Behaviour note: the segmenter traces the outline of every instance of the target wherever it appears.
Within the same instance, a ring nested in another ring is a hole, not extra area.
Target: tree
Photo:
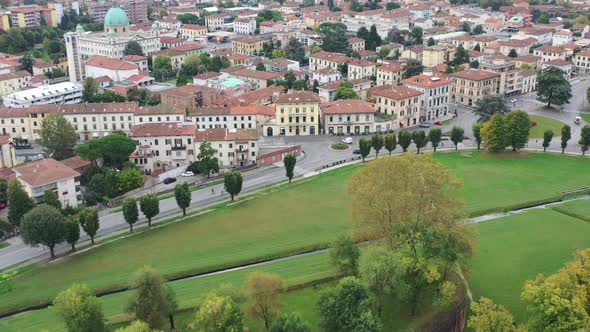
[[[285,287],[284,283],[279,276],[266,272],[261,272],[257,271],[249,274],[244,285],[244,293],[246,297],[246,311],[251,317],[263,320],[265,325],[266,330],[268,330],[272,322],[278,314],[282,304],[279,297]]]
[[[450,136],[451,141],[455,144],[455,150],[459,149],[458,148],[458,144],[462,142],[464,138],[464,132],[463,128],[459,128],[461,127],[454,126],[451,131],[451,138]]]
[[[477,149],[480,150],[481,142],[482,142],[481,131],[483,125],[481,122],[477,122],[473,124],[472,129],[473,134],[476,142],[477,144]]]
[[[359,28],[356,35],[357,37],[362,39],[366,41],[369,39],[369,30],[365,27],[363,26]]]
[[[382,39],[378,33],[375,25],[373,24],[370,28],[368,36],[368,38],[366,41],[366,49],[374,51],[376,48],[382,44]]]
[[[486,148],[491,152],[499,152],[505,149],[506,145],[506,133],[504,117],[499,114],[495,114],[489,121],[485,122],[481,130],[482,141],[483,141]]]
[[[471,32],[471,27],[469,23],[470,22],[464,21],[462,25],[462,31],[469,33]]]
[[[503,96],[485,96],[477,101],[475,106],[474,113],[479,117],[479,121],[482,122],[488,121],[494,114],[506,115],[510,111],[504,100]]]
[[[73,219],[74,218],[70,218],[66,220],[65,227],[65,239],[67,243],[71,245],[72,251],[75,251],[75,245],[78,241],[80,237],[80,226],[77,220]]]
[[[363,138],[362,137],[359,141],[359,146],[360,152],[362,159],[363,163],[365,162],[365,158],[369,155],[371,148],[371,141],[367,139]]]
[[[588,149],[590,145],[590,125],[586,125],[582,128],[581,133],[581,137],[579,143],[580,144],[583,155],[585,155],[585,153]]]
[[[472,34],[475,35],[479,35],[484,33],[485,32],[482,26],[482,25],[477,24],[479,25],[476,25],[472,31]]]
[[[160,55],[156,56],[153,62],[153,68],[156,69],[167,71],[172,71],[171,58],[168,56],[163,55]]]
[[[361,12],[363,11],[363,7],[362,6],[358,1],[359,0],[351,0],[349,7],[350,10],[356,12]]]
[[[217,150],[213,149],[210,142],[203,142],[199,147],[199,152],[197,156],[198,164],[198,172],[201,174],[206,174],[208,179],[211,173],[217,173],[219,170],[219,164],[218,159],[213,156],[217,153]]]
[[[383,306],[388,296],[394,295],[396,291],[396,280],[397,270],[399,266],[399,257],[382,246],[371,246],[363,252],[360,258],[359,265],[359,272],[361,281],[372,295],[377,305],[377,313],[380,318]]]
[[[326,332],[349,331],[375,332],[379,331],[380,325],[377,319],[373,314],[371,310],[372,303],[368,291],[356,277],[347,277],[340,280],[337,285],[323,289],[320,293],[318,303],[320,318],[320,325]],[[372,323],[373,328],[362,328],[367,323]]]
[[[19,59],[22,69],[27,71],[30,73],[32,73],[32,67],[35,63],[36,61],[35,59],[30,52],[27,52]]]
[[[50,190],[46,190],[44,193],[43,198],[43,203],[54,207],[59,210],[63,209],[62,208],[61,202],[59,200],[57,196],[57,194]]]
[[[421,74],[423,71],[424,67],[420,61],[414,60],[408,60],[407,63],[405,70],[403,74],[403,78],[408,78],[417,75]]]
[[[63,242],[65,238],[66,229],[64,216],[55,207],[44,204],[41,204],[25,214],[22,218],[20,229],[22,238],[24,243],[30,245],[35,246],[40,244],[49,247],[51,258],[55,257],[54,249],[56,244]]]
[[[148,220],[148,227],[151,227],[151,222],[152,218],[159,214],[160,210],[159,209],[159,200],[157,196],[153,194],[148,194],[140,198],[140,207],[141,211]]]
[[[378,158],[378,155],[380,150],[383,146],[384,143],[383,136],[379,135],[375,135],[371,137],[371,147],[375,150],[376,158]]]
[[[205,299],[198,309],[196,316],[196,324],[199,332],[243,332],[243,315],[238,305],[229,297],[216,295],[211,292]]]
[[[379,57],[380,59],[384,59],[389,56],[390,52],[391,54],[391,49],[388,47],[382,46],[379,50]]]
[[[350,43],[348,42],[348,38],[346,34],[346,28],[337,27],[329,30],[325,34],[324,40],[321,46],[321,48],[325,51],[331,52],[335,52],[347,54],[350,48]]]
[[[137,42],[132,40],[128,42],[123,51],[124,55],[135,55],[144,56],[144,54],[141,45]]]
[[[459,45],[456,50],[453,61],[452,60],[452,65],[457,66],[462,64],[469,63],[470,59],[468,52],[462,45]]]
[[[357,275],[358,271],[358,260],[360,255],[360,251],[353,240],[348,236],[343,235],[338,237],[334,243],[333,243],[329,252],[332,264],[336,267],[340,274],[344,276]]]
[[[75,146],[78,140],[78,135],[72,125],[65,118],[61,112],[56,113],[52,113],[46,116],[42,123],[39,135],[40,137],[40,143],[44,148],[45,152],[49,154],[53,158],[59,160],[65,159],[73,155]]]
[[[297,157],[295,153],[291,154],[288,154],[284,156],[283,160],[286,171],[286,175],[288,178],[290,184],[294,174],[294,169],[297,161]]]
[[[386,8],[387,10],[391,10],[395,9],[400,8],[400,4],[395,2],[389,2],[386,4]]]
[[[434,37],[430,37],[427,42],[427,46],[434,46],[436,43],[434,39],[432,38]]]
[[[88,208],[84,208],[80,211],[79,220],[80,225],[85,232],[91,239],[91,244],[94,244],[94,238],[100,226],[98,213],[97,209]]]
[[[511,49],[508,55],[509,57],[514,58],[518,57],[518,54],[514,48],[512,49]]]
[[[442,139],[442,132],[440,128],[433,128],[429,130],[428,137],[428,141],[430,141],[435,152],[440,143]]]
[[[392,134],[386,134],[384,137],[384,143],[385,149],[389,152],[389,156],[396,148],[397,142],[395,134],[391,133]]]
[[[138,212],[137,201],[134,197],[130,197],[126,199],[125,200],[123,206],[123,214],[125,221],[129,224],[130,230],[130,232],[133,232],[133,224],[137,223],[138,217]]]
[[[56,297],[53,303],[57,311],[62,318],[69,332],[87,331],[90,332],[101,332],[106,331],[104,316],[102,310],[102,305],[101,300],[97,298],[89,287],[83,284],[76,283],[69,288],[59,293]]]
[[[477,44],[476,44],[473,50],[479,52],[481,52],[481,48],[479,43]]]
[[[478,332],[515,332],[515,328],[513,324],[513,316],[505,307],[496,304],[489,298],[481,297],[478,301],[471,302],[471,309],[472,313],[469,318],[467,325],[468,327],[473,329]]]
[[[129,324],[128,326],[116,329],[115,332],[161,332],[158,330],[152,330],[149,325],[149,324],[140,320],[136,320]]]
[[[291,37],[285,47],[285,50],[287,54],[287,59],[288,59],[302,63],[305,61],[305,50],[303,44],[300,44],[302,43],[298,41],[298,39]]]
[[[416,131],[412,132],[412,139],[417,149],[417,154],[419,154],[421,148],[425,147],[428,141],[428,137],[427,137],[425,132],[421,130]]]
[[[167,289],[164,283],[165,281],[157,271],[150,267],[145,266],[136,272],[134,277],[130,284],[130,288],[134,290],[129,300],[127,308],[127,312],[134,314],[136,318],[145,322],[152,328],[157,329],[162,329],[166,318],[169,312],[169,304],[168,300]]]
[[[121,166],[124,162],[128,160],[129,155],[135,150],[136,146],[135,142],[130,138],[123,134],[115,133],[99,138],[101,147],[101,154],[104,159],[105,163],[117,167]]]
[[[168,310],[167,315],[169,319],[170,327],[171,330],[175,330],[175,326],[174,315],[175,313],[178,309],[178,303],[176,297],[176,295],[174,291],[170,285],[167,285],[166,290],[166,295],[168,303]]]
[[[275,319],[270,327],[269,332],[310,332],[311,330],[307,323],[303,320],[299,314],[295,313],[282,313]]]
[[[565,78],[562,70],[556,67],[548,67],[537,75],[537,94],[540,98],[541,101],[547,102],[547,107],[550,108],[552,104],[562,105],[568,103],[572,96],[571,91],[571,83]]]
[[[423,29],[420,27],[416,27],[411,30],[411,34],[414,44],[422,44],[423,42]]]
[[[191,199],[191,194],[187,183],[182,183],[184,184],[176,184],[174,192],[176,201],[178,206],[182,209],[183,213],[183,216],[186,216],[186,207],[187,209],[190,205]]]
[[[548,130],[544,132],[544,136],[542,145],[544,149],[544,153],[546,151],[547,147],[549,147],[552,140],[554,134],[552,130]]]
[[[518,110],[510,113],[506,115],[504,121],[505,125],[506,145],[512,145],[513,151],[524,148],[528,142],[530,129],[531,124],[530,119],[527,113],[523,111]]]
[[[478,60],[474,60],[470,62],[469,63],[470,68],[476,69],[479,68],[480,64]]]
[[[266,68],[264,64],[262,63],[258,63],[256,66],[255,70],[260,71],[266,71]]]
[[[224,174],[224,187],[227,192],[231,195],[231,200],[234,201],[234,197],[240,193],[242,189],[242,185],[243,179],[241,173],[238,171],[231,171]]]
[[[82,100],[85,102],[93,102],[95,97],[98,93],[98,83],[94,78],[90,77],[84,80],[83,87],[83,91]]]
[[[386,42],[393,43],[402,44],[402,46],[405,42],[404,38],[401,33],[397,28],[393,28],[389,30],[385,40]]]
[[[334,99],[334,100],[349,99],[359,99],[359,97],[355,90],[351,87],[347,86],[348,85],[344,82],[341,86],[336,89],[336,93]]]
[[[412,139],[412,134],[409,132],[405,130],[401,130],[398,134],[398,142],[403,151],[403,152],[407,152],[407,150],[411,143]]]
[[[13,227],[17,227],[21,224],[21,220],[24,215],[31,210],[32,210],[35,204],[32,198],[28,195],[20,181],[15,179],[8,182],[8,220]]]
[[[562,155],[565,151],[566,146],[567,147],[568,142],[571,138],[571,127],[567,125],[565,125],[562,127],[561,134],[561,141]]]

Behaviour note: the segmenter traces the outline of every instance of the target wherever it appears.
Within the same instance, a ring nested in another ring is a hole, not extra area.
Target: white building
[[[23,108],[31,105],[50,104],[75,104],[81,102],[83,89],[74,83],[68,82],[63,82],[58,84],[43,86],[17,92],[3,96],[3,105],[10,107]]]
[[[560,45],[571,43],[573,39],[573,34],[570,30],[566,29],[565,29],[554,33],[553,35],[552,46],[562,46]]]
[[[341,73],[339,71],[326,68],[316,71],[312,72],[312,78],[311,80],[312,82],[317,80],[320,85],[324,84],[329,82],[338,81],[342,79]]]
[[[121,82],[134,75],[139,74],[139,70],[137,65],[133,63],[117,59],[101,56],[94,56],[85,63],[85,67],[86,77],[99,78],[97,77],[107,76],[114,82]]]
[[[215,158],[218,158],[220,168],[228,168],[243,167],[256,164],[258,153],[258,131],[254,129],[238,129],[215,128],[211,129],[197,130],[195,133],[195,151],[199,151],[200,146],[205,142],[210,143],[212,148],[216,150]]]
[[[421,121],[432,121],[447,116],[449,109],[448,105],[450,98],[450,92],[451,80],[445,77],[437,77],[430,73],[413,76],[402,81],[404,85],[423,93],[423,103],[421,113]]]
[[[254,35],[256,31],[256,20],[253,18],[239,18],[235,20],[234,21],[234,31],[236,34],[247,35]]]

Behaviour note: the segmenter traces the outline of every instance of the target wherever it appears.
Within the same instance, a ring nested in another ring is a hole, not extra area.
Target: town
[[[7,0],[0,3],[0,331],[137,332],[178,331],[366,332],[389,331],[584,331],[590,328],[590,203],[590,161],[586,156],[590,143],[590,2],[581,0],[455,0],[443,1],[421,0],[222,0]]]

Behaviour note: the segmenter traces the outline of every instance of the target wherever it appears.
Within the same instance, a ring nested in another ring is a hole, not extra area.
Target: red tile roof
[[[461,71],[450,74],[451,76],[465,79],[478,81],[483,80],[501,76],[499,75],[501,74],[482,70],[463,70],[465,71]]]
[[[422,74],[420,75],[413,76],[407,79],[403,80],[404,84],[412,86],[418,86],[427,88],[428,87],[432,87],[451,84],[451,80],[446,77],[440,77]]]
[[[238,129],[216,128],[209,128],[211,129],[199,130],[195,130],[195,142],[227,141],[246,140],[258,140],[258,133],[256,129]]]
[[[282,95],[275,100],[275,104],[282,103],[319,103],[320,99],[318,95],[312,92],[306,91],[296,92]]]
[[[324,103],[319,106],[324,114],[343,114],[366,113],[376,113],[376,111],[373,104],[364,101],[358,100],[338,100],[330,102]]]
[[[192,136],[196,128],[195,124],[183,124],[179,122],[175,122],[173,123],[146,123],[133,126],[130,130],[130,136],[135,137],[150,137],[173,136]]]
[[[352,59],[344,55],[339,53],[327,52],[319,52],[317,53],[313,54],[309,57],[312,58],[328,61],[342,63],[350,61]]]
[[[98,55],[96,55],[85,63],[89,66],[100,67],[112,70],[129,70],[138,69],[137,65],[133,63],[117,59],[107,57]]]
[[[33,187],[37,187],[43,185],[75,177],[80,176],[80,173],[51,158],[47,158],[27,163],[21,166],[17,166],[13,168],[18,178]]]
[[[387,84],[387,85],[377,86],[371,90],[373,96],[381,97],[398,100],[416,97],[422,95],[422,92],[413,89],[405,86],[396,86]]]

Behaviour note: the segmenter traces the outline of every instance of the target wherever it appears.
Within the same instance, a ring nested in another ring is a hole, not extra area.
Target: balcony
[[[171,148],[171,150],[175,151],[176,150],[186,150],[186,146],[184,145],[172,145]]]
[[[238,153],[246,153],[250,150],[247,148],[237,148],[234,150]]]

